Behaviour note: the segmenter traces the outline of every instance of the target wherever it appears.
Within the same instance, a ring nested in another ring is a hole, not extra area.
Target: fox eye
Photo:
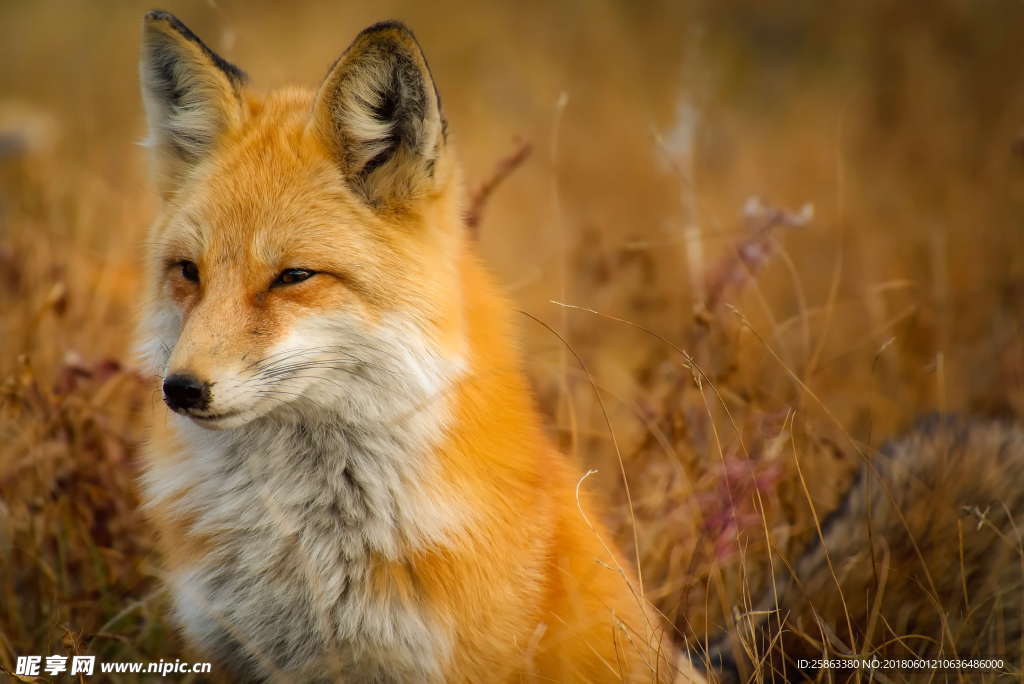
[[[190,282],[197,283],[199,282],[199,271],[197,265],[193,262],[186,260],[184,260],[179,263],[180,270],[183,277]]]
[[[306,280],[313,276],[316,272],[311,270],[294,268],[295,269],[285,269],[279,274],[271,286],[272,287],[295,284]]]

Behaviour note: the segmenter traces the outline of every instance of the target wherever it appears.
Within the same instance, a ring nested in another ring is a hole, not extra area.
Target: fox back
[[[172,15],[152,11],[144,22],[141,71],[154,178],[164,202],[148,243],[148,294],[140,328],[140,345],[171,412],[158,408],[143,483],[147,509],[159,530],[175,614],[189,642],[239,681],[337,681],[665,680],[677,676],[677,662],[622,559],[608,546],[597,508],[578,487],[578,469],[549,446],[513,348],[508,306],[480,265],[463,228],[461,182],[433,78],[414,36],[400,23],[382,23],[364,30],[332,66],[318,89],[253,93],[243,72],[217,55]]]

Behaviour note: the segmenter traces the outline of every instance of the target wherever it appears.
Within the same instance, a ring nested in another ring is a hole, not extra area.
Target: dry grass
[[[1018,56],[1024,9],[1019,3],[941,0],[923,12],[911,3],[854,3],[840,8],[801,1],[773,7],[744,2],[526,4],[506,7],[446,0],[440,6],[392,1],[363,6],[309,3],[284,13],[271,3],[181,2],[168,7],[267,87],[298,81],[312,84],[359,27],[388,15],[404,19],[417,31],[431,59],[470,179],[481,183],[521,137],[534,152],[492,195],[480,226],[480,248],[522,309],[551,326],[562,339],[523,316],[524,349],[540,401],[563,448],[598,473],[583,485],[605,494],[620,544],[640,561],[646,593],[692,645],[714,635],[812,533],[860,461],[918,414],[935,410],[1018,416],[1024,411],[1024,162],[1013,148],[1024,125],[1024,64]],[[12,670],[17,654],[88,653],[106,660],[158,660],[183,654],[175,633],[164,620],[150,533],[139,516],[134,484],[142,405],[153,398],[154,384],[134,373],[130,344],[142,236],[155,208],[137,141],[143,134],[134,73],[141,5],[80,2],[0,5],[0,193],[0,669]],[[755,194],[780,207],[814,206],[814,215],[777,213],[746,201]]]

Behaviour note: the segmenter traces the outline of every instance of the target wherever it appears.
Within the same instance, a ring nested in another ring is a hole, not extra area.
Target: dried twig
[[[515,150],[510,154],[499,160],[490,176],[470,193],[469,208],[464,219],[472,237],[476,238],[479,233],[479,227],[482,221],[484,208],[488,200],[498,186],[517,168],[528,158],[532,151],[532,146],[528,141],[520,140]]]
[[[743,215],[748,235],[738,246],[712,270],[707,278],[706,290],[707,294],[703,306],[704,312],[713,312],[719,307],[727,291],[731,288],[738,289],[758,271],[773,253],[772,233],[779,227],[802,227],[809,223],[814,213],[810,205],[805,205],[799,212],[794,213],[768,207],[758,197],[750,197],[744,206]]]

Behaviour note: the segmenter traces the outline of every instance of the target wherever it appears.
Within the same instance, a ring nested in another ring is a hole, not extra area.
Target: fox
[[[464,186],[435,81],[416,37],[400,22],[375,23],[358,34],[315,89],[254,90],[242,70],[219,55],[171,13],[154,10],[143,18],[140,76],[153,183],[161,201],[145,247],[146,295],[138,331],[142,359],[161,386],[141,477],[144,507],[157,532],[172,616],[190,648],[208,657],[227,681],[266,682],[631,682],[704,681],[640,591],[634,570],[612,546],[599,502],[581,486],[581,467],[557,450],[547,434],[521,365],[510,305],[486,269],[464,227]]]
[[[871,667],[823,667],[822,661],[859,658],[874,663],[875,673],[902,681],[952,674],[1019,677],[1024,653],[1024,490],[1019,483],[1024,467],[1024,427],[1012,420],[937,414],[921,417],[909,431],[889,442],[862,466],[837,507],[822,520],[817,534],[795,560],[782,569],[754,603],[711,647],[707,657],[720,681],[804,681],[823,675],[841,680],[872,676]],[[959,668],[934,665],[934,660],[977,663]]]

